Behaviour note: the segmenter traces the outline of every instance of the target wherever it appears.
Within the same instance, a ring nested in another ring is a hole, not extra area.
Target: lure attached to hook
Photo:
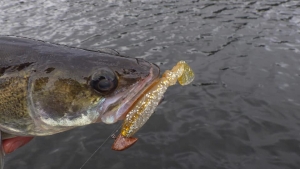
[[[113,150],[122,151],[134,144],[137,140],[137,138],[132,137],[146,122],[150,117],[153,113],[156,107],[157,107],[168,87],[176,84],[176,80],[182,85],[186,85],[192,82],[194,78],[194,74],[190,67],[189,67],[185,61],[180,61],[170,70],[165,71],[161,78],[154,82],[137,101],[133,104],[133,108],[128,112],[121,128],[121,132],[116,139],[112,147]]]

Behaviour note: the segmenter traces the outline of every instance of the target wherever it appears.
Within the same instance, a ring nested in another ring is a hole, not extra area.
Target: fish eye
[[[118,80],[117,76],[111,69],[107,68],[103,68],[99,70],[92,76],[92,78],[90,82],[91,87],[98,92],[107,94],[115,90],[118,84]]]

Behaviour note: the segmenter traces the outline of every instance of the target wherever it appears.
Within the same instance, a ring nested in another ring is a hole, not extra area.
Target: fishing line
[[[116,127],[113,131],[110,136],[107,137],[104,141],[91,155],[83,164],[79,169],[82,169],[87,163],[99,150],[108,140],[110,138],[115,138],[115,132],[116,134],[121,127],[122,123]]]

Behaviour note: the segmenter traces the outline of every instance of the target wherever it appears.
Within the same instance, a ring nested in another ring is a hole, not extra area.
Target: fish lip
[[[113,100],[112,102],[116,101],[121,101],[120,106],[116,111],[114,111],[104,112],[102,116],[97,120],[97,122],[101,121],[107,124],[111,124],[116,122],[119,120],[123,120],[133,104],[140,96],[144,94],[144,91],[148,89],[159,77],[160,73],[160,69],[159,68],[156,64],[148,62],[143,62],[151,65],[150,71],[148,76],[144,78],[133,86],[130,90],[130,91],[120,93],[119,95],[112,99]]]

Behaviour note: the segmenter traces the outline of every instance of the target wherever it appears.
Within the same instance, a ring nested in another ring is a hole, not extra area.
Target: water
[[[185,87],[178,86],[170,87],[165,96],[165,101],[157,108],[156,112],[147,123],[136,135],[140,139],[133,147],[123,152],[115,152],[109,149],[114,139],[109,140],[87,164],[84,168],[107,168],[112,169],[135,168],[151,169],[155,168],[170,169],[282,169],[298,169],[300,165],[300,93],[298,87],[300,83],[300,31],[300,2],[289,0],[268,0],[264,1],[246,0],[209,0],[205,1],[193,0],[134,0],[130,1],[122,0],[71,0],[25,0],[21,1],[1,0],[0,5],[0,35],[16,35],[84,48],[95,49],[106,47],[113,48],[126,55],[143,58],[160,65],[162,71],[170,68],[180,60],[186,60],[197,74],[193,84]],[[91,154],[115,129],[117,125],[96,124],[51,136],[37,138],[6,158],[6,169],[22,169],[79,168]]]

